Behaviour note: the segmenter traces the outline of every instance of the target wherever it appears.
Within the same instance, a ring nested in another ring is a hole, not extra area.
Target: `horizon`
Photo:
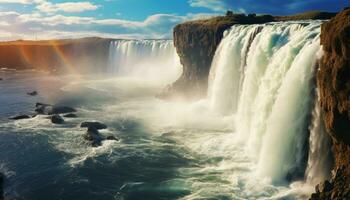
[[[350,9],[343,0],[289,0],[287,2],[248,0],[95,0],[0,0],[0,102],[0,189],[0,200],[117,200],[186,200],[211,199],[224,200],[307,199],[311,200],[350,199],[350,105],[350,45]]]
[[[190,20],[201,19],[219,15],[224,15],[227,10],[231,10],[236,13],[248,13],[279,15],[289,15],[314,10],[329,12],[337,12],[347,5],[346,0],[337,0],[332,2],[325,0],[301,1],[291,0],[283,2],[271,1],[262,3],[255,0],[251,0],[243,2],[238,2],[231,0],[186,0],[172,1],[150,0],[106,0],[102,1],[92,0],[87,1],[57,0],[52,1],[42,0],[0,0],[0,17],[1,21],[0,26],[2,29],[0,36],[0,41],[29,40],[41,40],[95,37],[119,39],[172,39],[172,28],[177,24]]]

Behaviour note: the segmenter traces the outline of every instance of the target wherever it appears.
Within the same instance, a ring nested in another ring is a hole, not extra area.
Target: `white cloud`
[[[36,4],[36,8],[40,11],[42,12],[51,14],[60,11],[70,13],[75,13],[79,12],[90,11],[98,9],[100,6],[87,1],[75,2],[54,3],[52,3],[46,0],[0,0],[0,3],[6,3],[27,4]]]
[[[29,4],[33,3],[33,0],[0,0],[0,3],[12,3],[25,4]]]
[[[67,12],[79,12],[95,10],[99,8],[99,6],[91,3],[89,2],[72,2],[58,3],[54,4],[50,2],[44,1],[40,3],[39,3],[36,8],[41,11],[47,13],[52,13],[60,11]]]
[[[94,36],[120,38],[138,38],[136,39],[147,38],[160,39],[172,37],[172,28],[177,24],[187,20],[202,18],[206,18],[213,15],[204,13],[196,14],[190,14],[182,16],[174,14],[157,14],[149,16],[144,20],[139,21],[116,19],[99,19],[95,17],[68,16],[61,14],[53,14],[47,15],[46,13],[35,11],[29,14],[23,14],[15,12],[0,12],[0,27],[4,36],[0,34],[0,38],[8,38],[9,35],[14,39],[32,39],[37,38],[41,39],[54,38],[79,37],[86,36]]]
[[[190,6],[195,7],[202,7],[210,9],[216,11],[224,11],[229,9],[229,7],[224,1],[220,0],[189,0],[189,2]]]

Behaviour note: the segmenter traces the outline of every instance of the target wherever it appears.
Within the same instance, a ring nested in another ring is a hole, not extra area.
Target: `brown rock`
[[[320,93],[320,101],[321,107],[324,113],[324,117],[326,128],[332,139],[332,147],[335,160],[335,165],[336,173],[330,183],[332,187],[328,190],[321,191],[319,188],[316,193],[317,198],[313,198],[314,194],[311,199],[350,199],[350,142],[350,54],[350,9],[346,8],[329,21],[324,23],[321,28],[321,43],[323,47],[324,53],[323,57],[320,62],[320,69],[317,76],[317,82]],[[327,183],[327,189],[329,189],[329,184]]]

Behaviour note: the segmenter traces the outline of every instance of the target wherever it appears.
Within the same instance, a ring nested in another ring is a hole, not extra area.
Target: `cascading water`
[[[160,100],[155,97],[164,84],[169,83],[179,75],[181,67],[172,42],[168,40],[118,40],[111,42],[108,74],[116,76],[96,78],[90,76],[46,76],[34,71],[22,72],[0,71],[5,80],[0,86],[1,100],[5,103],[0,109],[0,151],[0,172],[6,175],[6,182],[11,188],[4,190],[9,199],[179,199],[186,200],[207,199],[308,199],[316,183],[329,176],[329,146],[321,118],[322,114],[315,93],[315,81],[316,61],[320,51],[319,39],[320,22],[289,22],[258,25],[237,25],[228,30],[217,51],[210,74],[210,83],[208,99],[194,103]],[[38,99],[65,106],[71,106],[77,109],[77,118],[65,118],[65,123],[61,125],[51,124],[45,115],[22,120],[6,120],[12,115],[33,110],[33,105]],[[92,147],[90,141],[86,141],[87,129],[79,127],[82,122],[97,120],[108,126],[98,133],[104,139],[99,147]],[[37,98],[26,98],[25,91],[40,91]],[[117,142],[107,138],[118,138]],[[286,184],[286,179],[294,182]],[[305,179],[297,182],[295,178]]]
[[[308,166],[305,173],[306,181],[311,184],[315,185],[321,182],[326,179],[329,179],[332,166],[332,157],[330,139],[326,132],[319,101],[319,96],[317,92],[317,98],[315,99],[315,103],[314,108],[312,112],[312,121],[309,128],[310,132],[309,145],[309,151]]]
[[[140,77],[158,79],[156,80],[172,81],[178,77],[181,71],[181,66],[180,61],[173,44],[172,40],[117,40],[111,42],[110,47],[109,56],[108,73],[113,75],[124,76],[136,76]]]
[[[208,101],[211,109],[222,114],[234,114],[236,118],[236,130],[239,141],[245,144],[247,153],[257,164],[257,172],[260,177],[267,177],[276,183],[303,177],[306,166],[310,174],[305,175],[311,179],[318,179],[315,173],[321,170],[329,170],[324,162],[328,162],[326,158],[316,161],[323,154],[315,151],[324,151],[326,141],[322,139],[315,139],[315,132],[321,131],[320,125],[316,125],[308,130],[309,122],[319,123],[311,113],[314,97],[313,91],[316,63],[321,53],[319,38],[321,22],[317,21],[310,22],[296,22],[274,23],[259,25],[236,25],[226,32],[214,58],[210,74],[210,79]],[[309,130],[311,134],[310,143],[310,157],[307,164]]]
[[[244,70],[248,51],[251,43],[255,36],[260,30],[262,26],[240,26],[227,33],[219,46],[214,57],[212,69],[209,76],[209,90],[210,106],[212,110],[225,114],[231,113],[235,111],[237,107],[239,92],[239,88],[242,77],[242,73]]]

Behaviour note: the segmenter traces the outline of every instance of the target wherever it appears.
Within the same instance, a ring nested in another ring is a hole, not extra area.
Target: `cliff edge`
[[[21,40],[8,42],[0,42],[0,68],[16,69],[20,70],[25,69],[34,69],[48,71],[68,72],[72,73],[76,72],[80,73],[89,72],[103,72],[107,66],[109,51],[109,46],[111,39],[107,39],[92,37],[90,38],[55,40],[30,41]]]
[[[213,57],[218,46],[223,36],[224,31],[228,29],[235,24],[260,24],[269,22],[314,19],[328,19],[336,15],[332,13],[314,11],[290,16],[257,15],[253,14],[246,15],[244,14],[234,14],[228,10],[226,16],[219,16],[204,20],[198,20],[186,22],[175,26],[173,32],[174,44],[177,50],[183,69],[183,73],[178,80],[164,89],[160,95],[161,98],[171,98],[180,96],[186,98],[197,99],[206,96],[208,84],[208,77]]]
[[[333,172],[333,177],[331,180],[319,185],[316,190],[311,199],[350,199],[350,8],[346,8],[335,17],[322,25],[321,32],[321,43],[323,46],[324,54],[320,64],[320,69],[318,73],[317,82],[320,93],[320,103],[324,113],[324,119],[327,130],[331,137],[333,146],[332,148],[335,159],[335,166]]]

